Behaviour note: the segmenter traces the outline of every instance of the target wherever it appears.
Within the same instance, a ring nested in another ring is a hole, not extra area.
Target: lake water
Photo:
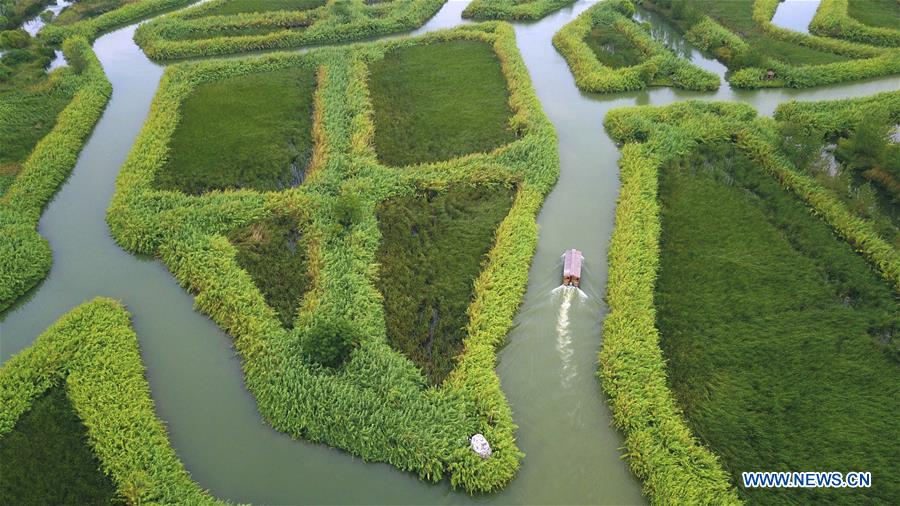
[[[72,175],[42,216],[39,229],[53,247],[54,264],[47,279],[0,318],[0,360],[9,359],[72,307],[101,294],[123,301],[131,311],[159,417],[167,424],[174,448],[198,483],[219,497],[238,502],[270,503],[523,504],[644,504],[639,484],[623,461],[623,436],[610,426],[610,414],[597,377],[597,353],[602,345],[601,323],[606,312],[603,296],[606,279],[606,256],[618,190],[618,150],[603,128],[602,120],[610,108],[644,104],[662,105],[688,99],[743,101],[765,114],[771,114],[778,103],[793,99],[818,100],[867,95],[900,88],[900,79],[888,78],[806,90],[733,91],[725,82],[717,93],[702,93],[660,88],[622,94],[598,95],[579,92],[565,63],[550,43],[554,33],[593,3],[580,1],[539,21],[515,24],[518,43],[543,106],[558,131],[562,173],[539,216],[540,238],[525,299],[497,368],[504,390],[514,410],[519,445],[526,454],[519,475],[502,493],[475,497],[452,491],[446,482],[431,485],[385,464],[365,463],[345,452],[293,439],[270,428],[260,419],[254,400],[244,387],[239,361],[231,348],[231,339],[203,315],[192,310],[192,299],[157,260],[129,255],[113,243],[105,222],[105,212],[114,189],[114,180],[148,112],[164,68],[148,60],[132,41],[133,25],[99,38],[94,47],[114,87],[112,99],[81,155]],[[723,75],[724,66],[705,57],[655,14],[641,11],[639,17],[651,23],[654,35],[703,67]],[[579,248],[586,256],[582,285],[586,298],[553,294],[560,281],[562,251]],[[418,33],[457,25],[466,2],[450,1]]]

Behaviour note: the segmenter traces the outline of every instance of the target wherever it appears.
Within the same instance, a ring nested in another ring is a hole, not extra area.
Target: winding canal
[[[149,61],[132,41],[134,25],[98,38],[94,47],[114,88],[111,101],[81,155],[73,173],[44,213],[38,230],[52,245],[54,261],[49,277],[0,318],[0,361],[21,350],[60,316],[82,302],[100,295],[122,300],[131,311],[159,417],[168,425],[172,444],[194,478],[218,497],[238,502],[271,503],[369,503],[642,504],[640,486],[622,459],[622,436],[610,427],[610,415],[595,374],[605,306],[606,252],[618,189],[617,148],[603,130],[602,119],[610,108],[642,104],[662,105],[692,98],[748,102],[765,115],[786,99],[819,100],[867,95],[900,88],[900,79],[890,78],[803,91],[791,90],[736,91],[724,84],[717,93],[698,93],[662,88],[617,95],[595,95],[579,92],[565,63],[550,44],[553,34],[592,4],[581,1],[534,23],[516,24],[517,40],[544,108],[560,137],[561,177],[539,216],[541,236],[531,269],[528,291],[507,345],[500,353],[498,371],[520,428],[516,436],[526,456],[517,479],[502,493],[474,498],[451,490],[446,482],[432,485],[386,465],[365,463],[347,453],[290,438],[269,428],[260,418],[253,398],[243,386],[240,364],[231,347],[231,339],[203,315],[192,310],[192,299],[157,260],[129,255],[112,241],[104,219],[116,176],[148,112],[164,67]],[[582,285],[588,297],[571,299],[552,293],[559,281],[560,253],[573,246],[585,252],[587,271]],[[652,25],[653,34],[684,56],[721,75],[725,69],[687,44],[675,30],[651,13],[641,11],[638,16]],[[417,33],[458,25],[465,2],[451,1]]]

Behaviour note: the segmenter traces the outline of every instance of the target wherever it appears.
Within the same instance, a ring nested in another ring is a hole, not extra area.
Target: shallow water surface
[[[623,462],[622,436],[610,426],[610,414],[595,375],[605,306],[606,256],[618,187],[617,148],[603,130],[603,116],[613,107],[643,104],[661,105],[690,98],[745,101],[769,115],[778,103],[789,99],[816,100],[864,95],[898,89],[900,79],[890,78],[809,90],[733,91],[725,82],[717,93],[701,93],[659,88],[617,95],[596,95],[579,92],[565,63],[551,45],[552,34],[592,4],[579,2],[534,23],[516,24],[517,40],[538,95],[560,138],[561,177],[539,215],[540,239],[531,269],[527,293],[506,347],[499,353],[498,373],[514,411],[519,445],[526,454],[519,475],[502,493],[473,497],[451,490],[446,482],[431,485],[385,464],[366,463],[344,452],[294,439],[269,428],[260,418],[253,398],[244,387],[239,362],[231,348],[231,339],[207,318],[192,309],[192,296],[180,288],[159,261],[131,256],[112,243],[104,218],[116,175],[147,114],[163,68],[149,61],[132,42],[134,26],[101,37],[94,47],[114,87],[112,100],[82,153],[72,175],[45,212],[38,229],[52,243],[54,262],[49,278],[0,318],[0,361],[22,349],[64,313],[85,300],[101,295],[121,299],[132,313],[158,414],[168,426],[173,446],[199,484],[217,496],[237,502],[273,503],[520,504],[643,504],[639,483]],[[726,69],[687,44],[678,33],[654,14],[641,11],[641,18],[651,23],[655,35],[697,63],[722,75]],[[554,290],[560,282],[562,251],[576,247],[584,253],[583,296],[570,290]],[[417,33],[458,25],[465,2],[451,1]]]
[[[820,0],[783,0],[778,6],[772,19],[772,23],[780,27],[804,33],[809,33],[809,25],[818,7]]]

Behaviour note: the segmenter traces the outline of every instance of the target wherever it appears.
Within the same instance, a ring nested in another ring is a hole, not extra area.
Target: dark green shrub
[[[27,32],[21,29],[17,29],[15,30],[8,30],[0,32],[0,48],[17,48],[22,49],[26,48],[30,45],[31,39]]]
[[[300,348],[303,355],[311,363],[332,368],[339,367],[348,359],[352,350],[360,341],[360,336],[356,327],[344,318],[330,315],[315,315],[311,323],[302,329],[300,335]]]
[[[341,226],[347,229],[362,221],[365,212],[363,200],[358,195],[351,193],[343,193],[334,200],[333,209],[334,217]]]

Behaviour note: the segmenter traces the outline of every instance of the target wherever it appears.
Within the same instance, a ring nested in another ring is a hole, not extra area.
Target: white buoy
[[[472,436],[470,441],[470,445],[473,451],[478,454],[481,458],[486,459],[490,457],[492,453],[489,443],[483,435],[479,433]]]

